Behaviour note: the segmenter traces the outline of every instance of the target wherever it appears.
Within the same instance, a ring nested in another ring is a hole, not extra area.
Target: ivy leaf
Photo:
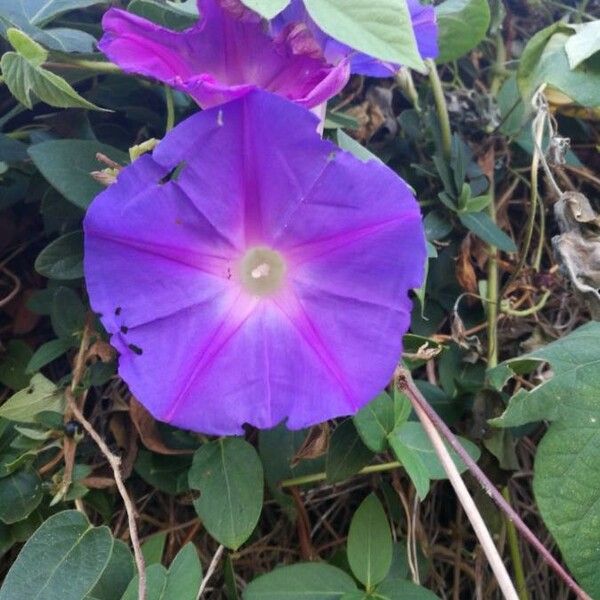
[[[312,19],[329,35],[352,48],[381,60],[404,65],[425,72],[425,65],[418,51],[409,10],[406,0],[372,0],[368,4],[362,0],[303,0]]]
[[[349,563],[353,573],[369,592],[387,576],[392,563],[393,543],[389,523],[383,507],[377,497],[372,493],[363,500],[353,517],[350,526],[347,549]]]
[[[298,563],[290,566],[280,567],[271,572],[261,576],[250,583],[246,588],[243,596],[244,600],[339,600],[346,594],[357,590],[354,580],[342,570],[328,564],[316,562],[312,563]]]
[[[436,61],[440,64],[456,60],[471,50],[485,37],[490,21],[490,10],[488,0],[446,0],[435,7],[439,31],[439,47],[440,51]]]
[[[579,24],[572,24],[569,26],[577,32],[569,38],[565,44],[565,48],[571,69],[575,68],[596,53],[600,51],[600,20]]]
[[[289,4],[290,0],[242,0],[245,5],[259,14],[266,19],[271,19],[278,14]]]
[[[200,491],[201,495],[194,503],[197,512],[209,533],[218,541],[229,548],[236,550],[248,539],[257,523],[262,509],[263,493],[263,471],[261,462],[254,448],[241,438],[229,437],[205,444],[195,453],[189,476],[190,487]]]
[[[542,420],[559,421],[574,424],[592,425],[600,420],[600,409],[597,392],[600,387],[600,346],[597,342],[600,338],[600,322],[591,322],[575,330],[568,335],[533,352],[505,362],[489,372],[497,383],[506,382],[507,375],[528,373],[541,364],[547,362],[552,366],[552,377],[530,391],[522,389],[510,399],[507,409],[500,417],[491,421],[494,425],[502,427],[513,427]]]
[[[32,598],[59,598],[63,600],[81,600],[95,585],[108,563],[113,547],[113,539],[108,527],[92,527],[81,512],[73,510],[61,512],[50,517],[40,526],[27,542],[9,571],[0,590],[0,600],[28,600]]]
[[[58,390],[57,386],[41,374],[37,374],[32,377],[29,386],[21,390],[12,396],[0,406],[0,417],[11,421],[31,423],[36,421],[36,418],[39,413],[49,411],[62,412],[64,405],[64,398],[62,393]]]
[[[593,322],[580,327],[563,338],[529,354],[505,362],[490,372],[498,386],[507,381],[507,375],[527,373],[544,363],[549,363],[552,369],[552,376],[530,391],[521,390],[512,397],[504,414],[491,423],[501,427],[511,427],[542,420],[553,421],[537,449],[534,470],[534,491],[540,511],[545,523],[557,542],[565,560],[577,579],[593,597],[600,596],[600,582],[597,577],[600,561],[597,549],[600,544],[600,506],[597,501],[597,491],[600,487],[600,405],[597,400],[600,387],[600,348],[598,341],[600,334],[600,323]]]
[[[3,54],[0,63],[4,80],[9,90],[18,101],[28,108],[32,109],[36,98],[54,107],[67,108],[71,107],[95,110],[104,110],[88,101],[77,93],[65,79],[42,67],[42,63],[47,59],[47,52],[33,40],[24,33],[15,29],[9,29],[7,34],[16,52],[7,52]]]
[[[526,106],[529,106],[533,94],[543,83],[564,94],[580,105],[593,108],[600,105],[600,53],[597,52],[582,62],[577,62],[582,55],[575,56],[576,68],[571,68],[566,48],[574,33],[572,26],[560,22],[552,25],[538,32],[527,44],[520,59],[517,80],[518,86]]]

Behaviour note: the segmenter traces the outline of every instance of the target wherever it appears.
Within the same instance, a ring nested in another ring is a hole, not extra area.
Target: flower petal
[[[196,25],[182,32],[175,32],[119,9],[109,9],[103,19],[104,35],[98,47],[114,62],[126,71],[152,77],[188,93],[204,108],[214,106],[236,98],[257,87],[271,91],[310,108],[322,103],[342,89],[349,78],[349,66],[345,61],[335,65],[328,64],[322,55],[315,56],[314,47],[308,52],[309,44],[298,44],[298,27],[290,28],[274,41],[264,30],[262,23],[236,19],[222,8],[217,0],[201,0],[202,19]]]
[[[405,183],[379,161],[361,162],[315,134],[315,117],[300,107],[263,91],[254,91],[239,99],[196,115],[172,130],[151,154],[143,156],[121,172],[117,181],[93,202],[85,218],[85,270],[90,300],[120,353],[119,371],[135,395],[156,417],[182,427],[215,434],[239,434],[244,423],[270,428],[285,419],[295,429],[356,411],[386,385],[400,356],[402,335],[408,326],[410,306],[407,291],[421,283],[426,248],[417,204]],[[282,287],[264,297],[245,289],[238,271],[242,256],[257,245],[267,245],[280,254],[286,266]]]

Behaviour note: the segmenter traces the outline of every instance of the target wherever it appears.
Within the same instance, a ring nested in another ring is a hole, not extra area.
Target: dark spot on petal
[[[163,185],[171,181],[176,182],[183,169],[186,165],[185,161],[181,161],[168,173],[164,177],[159,180],[159,185]]]
[[[114,312],[115,315],[118,316],[120,315],[122,311],[122,307],[117,307]]]
[[[34,387],[32,386],[27,389],[27,394],[32,394],[34,391]]]
[[[131,351],[138,355],[141,355],[143,352],[143,350],[138,346],[134,344],[129,344],[128,347]]]
[[[122,325],[120,328],[120,330],[123,334],[127,334],[129,330],[130,329],[126,326]]]

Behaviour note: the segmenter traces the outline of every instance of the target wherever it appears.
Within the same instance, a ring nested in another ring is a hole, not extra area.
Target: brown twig
[[[135,508],[124,484],[120,469],[120,458],[112,453],[104,441],[84,415],[82,410],[77,404],[76,392],[85,372],[86,362],[92,331],[90,318],[88,316],[85,323],[79,350],[74,363],[71,386],[66,389],[67,408],[65,412],[65,419],[76,418],[95,443],[110,465],[116,485],[124,504],[128,519],[129,533],[138,572],[138,600],[146,600],[146,572],[144,558],[142,552],[137,529]],[[72,461],[66,461],[65,474],[69,468],[68,462],[71,462],[70,471],[72,472]],[[65,443],[75,444],[74,440],[65,437]],[[86,393],[81,394],[81,403],[85,401]],[[65,456],[67,456],[69,447],[65,446]],[[69,472],[68,480],[70,485],[71,473]],[[72,449],[74,457],[74,445]]]
[[[401,367],[398,372],[397,383],[404,393],[408,395],[414,406],[418,406],[433,424],[437,430],[460,457],[471,473],[501,510],[514,524],[523,537],[540,553],[545,561],[571,590],[582,600],[592,600],[590,596],[579,586],[523,521],[517,513],[487,477],[472,458],[465,450],[456,437],[445,423],[433,409],[426,400],[415,385],[409,371]]]

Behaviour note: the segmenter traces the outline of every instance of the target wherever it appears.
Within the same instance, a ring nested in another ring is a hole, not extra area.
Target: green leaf
[[[577,67],[593,55],[600,51],[600,20],[579,24],[572,24],[569,26],[577,32],[567,40],[565,46],[570,68],[573,69]]]
[[[243,595],[243,600],[340,600],[345,593],[356,591],[357,588],[352,578],[342,570],[324,563],[300,563],[289,566],[281,567],[252,581],[246,588]]]
[[[1,355],[0,370],[0,383],[16,391],[26,387],[29,383],[30,377],[26,372],[27,365],[33,354],[33,352],[27,344],[19,340],[10,340],[7,345],[5,353]]]
[[[25,19],[30,23],[39,26],[43,26],[52,20],[68,11],[86,8],[98,4],[105,3],[107,0],[28,0],[24,1],[6,0],[0,0],[0,13],[9,17],[16,15]]]
[[[440,51],[436,61],[441,64],[455,60],[464,55],[476,46],[485,37],[490,21],[490,12],[487,0],[446,0],[435,7],[439,32],[438,42]]]
[[[476,213],[459,213],[458,215],[462,224],[484,241],[492,245],[505,252],[516,252],[517,248],[513,240],[497,226],[485,212],[478,212]]]
[[[271,19],[279,13],[289,4],[290,0],[242,0],[245,5],[249,8],[260,14],[263,17],[267,19]]]
[[[533,486],[537,504],[546,525],[558,543],[563,557],[578,581],[593,598],[600,598],[600,581],[598,577],[600,558],[598,551],[600,544],[600,505],[597,500],[600,487],[600,420],[586,424],[556,423],[551,426],[538,446],[535,461]],[[571,388],[572,397],[584,392],[586,388],[578,386]],[[596,414],[600,418],[600,409]]]
[[[429,471],[420,453],[416,451],[403,441],[400,437],[392,432],[388,437],[388,441],[396,458],[402,465],[415,487],[418,497],[423,501],[427,495],[430,487],[430,476]]]
[[[378,586],[372,600],[439,600],[439,597],[429,590],[423,587],[406,580],[400,579],[388,579]]]
[[[27,365],[26,372],[29,373],[35,373],[48,364],[66,353],[73,345],[73,339],[67,338],[61,338],[52,340],[41,345],[34,353]]]
[[[21,390],[9,398],[0,408],[0,417],[11,421],[22,422],[35,422],[37,415],[42,412],[49,411],[62,412],[64,407],[64,399],[63,395],[56,385],[40,374],[36,374],[32,378],[28,387]]]
[[[149,484],[159,490],[172,495],[177,495],[189,491],[188,478],[188,472],[192,461],[191,456],[183,455],[184,456],[160,455],[141,449],[140,450],[134,466],[135,471]]]
[[[340,148],[352,154],[357,158],[365,162],[372,160],[382,162],[377,156],[372,153],[365,147],[343,131],[342,129],[337,129],[336,132],[337,143]]]
[[[80,511],[71,510],[58,513],[52,516],[41,525],[26,543],[7,575],[0,592],[0,600],[30,600],[34,598],[42,598],[66,600],[82,600],[98,581],[108,562],[112,551],[113,539],[107,527],[92,527]]]
[[[40,478],[34,471],[22,470],[14,473],[4,478],[0,479],[0,520],[6,524],[11,524],[26,518],[41,502],[43,495]]]
[[[262,509],[263,493],[263,471],[261,462],[254,448],[241,438],[230,437],[204,444],[194,455],[192,466],[189,472],[189,483],[192,488],[201,491],[201,496],[193,503],[208,532],[223,545],[235,550],[247,540],[256,526]]]
[[[490,204],[491,200],[491,195],[482,195],[484,196],[471,197],[466,201],[465,210],[467,212],[474,213],[478,213],[484,209]]]
[[[53,329],[57,336],[72,339],[75,334],[79,333],[83,330],[84,326],[86,310],[79,296],[73,289],[64,286],[60,286],[55,290],[50,314]]]
[[[159,564],[151,564],[146,571],[146,589],[147,591],[146,600],[165,600],[164,593],[167,583],[167,571],[163,565]],[[137,573],[129,584],[125,592],[120,600],[138,600],[138,584],[139,578]]]
[[[410,448],[419,454],[428,471],[430,478],[435,480],[440,479],[446,479],[446,474],[425,431],[420,423],[413,421],[409,421],[396,428],[392,435],[399,439]],[[478,460],[480,455],[480,450],[474,443],[458,435],[458,439],[463,447],[474,460]],[[467,467],[453,449],[447,446],[449,452],[456,466],[461,473],[465,471]]]
[[[600,387],[600,346],[597,342],[600,338],[600,322],[592,322],[578,328],[568,335],[533,352],[505,362],[498,367],[500,375],[497,379],[499,384],[506,380],[506,366],[515,374],[524,374],[532,371],[542,363],[549,362],[552,368],[552,377],[529,391],[522,389],[510,399],[508,406],[502,416],[491,421],[494,425],[502,427],[513,427],[542,420],[559,421],[589,426],[600,420],[600,409],[597,392]]]
[[[39,44],[33,40],[23,32],[18,29],[12,28],[7,29],[7,36],[10,43],[17,53],[24,57],[34,65],[39,66],[48,59],[48,51],[46,50]]]
[[[332,483],[342,481],[355,474],[372,460],[373,454],[363,443],[355,427],[352,419],[345,419],[335,430],[332,436],[326,459],[326,468],[327,482]]]
[[[181,549],[173,560],[168,571],[167,578],[167,582],[163,596],[164,600],[196,600],[198,591],[202,580],[202,570],[197,551],[193,543],[189,542]]]
[[[36,98],[54,107],[69,108],[84,108],[94,110],[104,110],[89,102],[79,95],[66,80],[15,52],[7,52],[2,55],[0,63],[5,84],[16,99],[31,110]]]
[[[86,209],[97,194],[106,189],[91,177],[90,173],[103,168],[95,156],[100,152],[119,164],[127,164],[128,156],[116,148],[91,140],[54,140],[30,146],[28,153],[35,165],[48,182],[68,200],[81,208]]]
[[[573,69],[570,68],[569,61],[566,50],[566,45],[573,35],[573,30],[571,26],[561,23],[556,23],[538,32],[531,38],[522,54],[517,75],[518,86],[525,103],[528,107],[535,91],[543,84],[547,85],[565,94],[579,104],[588,107],[595,107],[600,106],[600,53],[596,53]]]
[[[452,222],[446,215],[443,210],[438,209],[434,209],[426,215],[423,222],[427,239],[431,242],[443,239],[452,232],[453,228]],[[455,208],[453,204],[453,209]]]
[[[134,574],[134,562],[132,554],[127,545],[120,540],[115,540],[110,558],[108,563],[100,578],[90,593],[85,600],[113,600],[121,597],[125,591]]]
[[[198,20],[198,15],[189,13],[182,8],[183,4],[164,3],[158,0],[132,0],[127,7],[129,12],[145,18],[157,24],[176,30],[182,30],[191,26]],[[195,9],[195,2],[193,2],[194,7]]]
[[[364,499],[353,516],[350,527],[347,546],[348,560],[353,573],[358,580],[365,585],[367,591],[372,591],[374,587],[384,579],[388,573],[392,562],[393,545],[389,523],[383,507],[377,497],[372,493]]]
[[[91,35],[84,31],[62,27],[43,30],[41,28],[67,11],[85,8],[97,4],[105,3],[105,0],[0,0],[0,35],[7,37],[7,30],[12,27],[23,31],[30,37],[50,49],[65,52],[93,52],[96,39]]]
[[[395,425],[394,404],[393,400],[386,392],[382,392],[359,411],[354,417],[354,423],[365,445],[374,452],[384,452],[387,448],[387,436],[393,429]]]
[[[159,532],[152,535],[142,544],[141,548],[145,563],[148,565],[161,563],[166,541],[166,532]]]
[[[67,234],[55,240],[45,247],[38,256],[34,265],[37,272],[46,277],[52,279],[69,280],[83,278],[83,231],[76,231]]]
[[[381,60],[404,65],[425,72],[424,63],[418,51],[409,10],[406,0],[372,0],[368,4],[362,0],[303,0],[310,15],[323,31],[352,48]]]

